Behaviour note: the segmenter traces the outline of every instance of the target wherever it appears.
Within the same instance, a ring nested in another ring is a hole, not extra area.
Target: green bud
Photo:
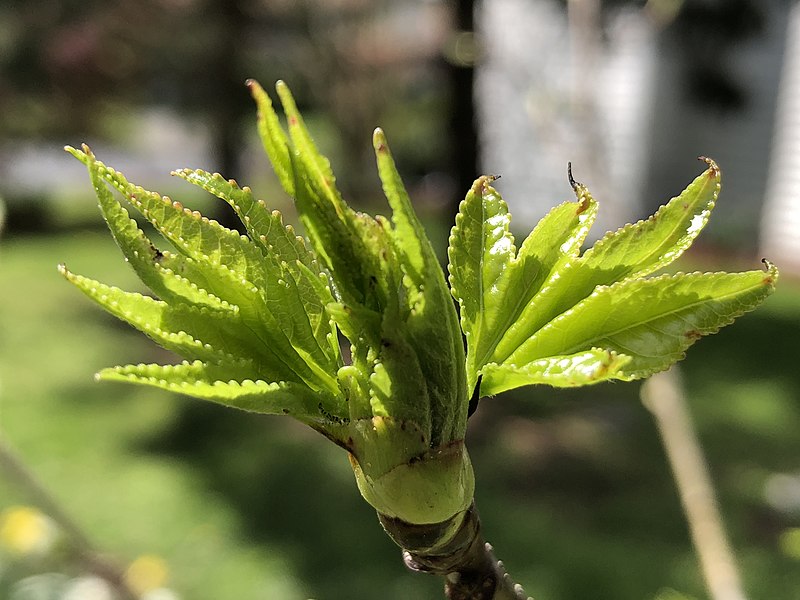
[[[348,450],[361,494],[382,514],[414,524],[430,524],[450,519],[470,505],[474,487],[472,468],[464,446],[468,404],[465,353],[456,309],[440,265],[408,198],[382,131],[376,129],[373,140],[381,183],[392,212],[391,219],[358,213],[347,205],[336,187],[329,161],[319,153],[287,87],[281,82],[276,86],[288,125],[284,130],[267,94],[256,82],[248,82],[259,109],[259,133],[279,180],[295,203],[308,239],[301,238],[247,188],[206,171],[182,169],[173,173],[228,202],[245,224],[247,236],[229,230],[170,199],[142,189],[96,159],[88,147],[66,149],[87,166],[104,217],[129,263],[157,298],[129,293],[61,269],[64,276],[107,310],[187,360],[179,365],[131,365],[102,370],[99,377],[155,386],[250,411],[293,416]],[[178,252],[159,250],[129,215],[114,190],[145,217]],[[346,364],[339,347],[340,332],[350,341],[350,359]]]
[[[411,424],[374,416],[369,422],[362,423],[360,443],[350,454],[350,460],[361,495],[381,514],[413,524],[429,524],[443,522],[469,507],[474,493],[474,475],[471,463],[463,441],[455,441],[415,456],[409,456],[410,449],[417,447],[420,431]]]

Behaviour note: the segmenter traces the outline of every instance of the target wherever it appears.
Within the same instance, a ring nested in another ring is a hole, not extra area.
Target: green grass
[[[171,583],[187,598],[305,598],[305,584],[283,558],[283,551],[267,543],[251,544],[243,540],[241,519],[220,494],[207,489],[200,473],[177,460],[140,451],[139,443],[176,417],[184,401],[141,389],[96,384],[91,375],[103,365],[153,358],[153,349],[147,340],[106,317],[56,274],[56,264],[63,260],[80,272],[130,288],[136,287],[132,273],[125,269],[109,235],[92,232],[65,236],[7,240],[0,248],[0,382],[0,426],[4,435],[74,518],[84,525],[98,545],[126,562],[145,552],[163,555],[172,567]],[[27,500],[20,490],[0,487],[0,506]]]
[[[62,260],[74,271],[128,289],[140,289],[106,232],[79,231],[51,237],[11,237],[0,244],[0,429],[57,498],[102,548],[126,562],[143,553],[158,553],[170,563],[170,584],[186,599],[408,599],[441,597],[437,579],[407,572],[369,507],[360,499],[344,453],[315,434],[284,419],[253,416],[143,388],[94,382],[91,375],[99,368],[119,363],[172,360],[144,337],[111,319],[60,278],[55,267]],[[470,426],[469,441],[476,468],[478,501],[487,534],[515,577],[539,600],[642,600],[670,587],[699,598],[705,597],[676,494],[652,420],[637,398],[637,384],[613,384],[563,392],[539,388],[484,401]],[[765,503],[763,489],[772,474],[800,472],[800,377],[796,374],[794,341],[800,333],[800,287],[782,280],[777,293],[761,309],[692,348],[683,366],[691,406],[720,496],[720,502],[753,599],[792,600],[800,596],[800,565],[778,551],[778,537],[786,528],[800,525],[800,515],[779,512]],[[0,484],[0,508],[28,500],[19,488]]]

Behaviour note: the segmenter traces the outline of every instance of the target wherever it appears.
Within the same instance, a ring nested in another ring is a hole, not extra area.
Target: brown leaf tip
[[[712,159],[708,157],[704,156],[699,156],[698,160],[705,162],[707,164],[710,178],[714,179],[720,176],[721,171],[716,162]]]
[[[474,182],[473,187],[473,193],[481,195],[481,196],[489,192],[488,188],[490,187],[491,183],[495,181],[500,178],[500,175],[482,175]]]
[[[571,160],[568,163],[568,180],[570,185],[577,195],[579,192],[579,188],[585,187],[583,185],[575,180],[573,176]]]
[[[767,276],[762,280],[763,283],[770,286],[775,285],[778,273],[777,269],[774,264],[767,259],[762,257],[761,263],[762,262],[767,272]]]

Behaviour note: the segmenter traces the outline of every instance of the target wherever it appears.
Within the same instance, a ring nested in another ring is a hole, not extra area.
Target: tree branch
[[[725,533],[707,466],[687,409],[677,366],[668,371],[654,375],[642,387],[641,394],[643,403],[653,414],[669,459],[709,594],[715,600],[746,600],[733,553]]]
[[[481,532],[481,524],[474,502],[469,509],[442,523],[423,525],[414,525],[394,518],[379,514],[379,520],[388,534],[403,550],[403,559],[408,569],[442,576],[445,580],[445,597],[449,600],[531,600],[519,584],[515,584],[506,572],[502,562],[496,559],[491,545],[485,542]]]

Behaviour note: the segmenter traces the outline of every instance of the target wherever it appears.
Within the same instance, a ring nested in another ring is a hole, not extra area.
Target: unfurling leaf
[[[258,132],[281,186],[293,200],[308,238],[302,238],[248,188],[215,173],[182,168],[173,174],[230,204],[248,232],[243,236],[165,197],[135,185],[97,159],[87,147],[66,149],[86,166],[104,218],[126,259],[155,297],[120,290],[60,268],[63,275],[96,303],[185,360],[173,365],[138,364],[102,369],[99,378],[147,385],[254,412],[292,416],[347,449],[360,492],[388,524],[417,532],[416,526],[433,525],[438,544],[469,520],[475,480],[464,442],[469,411],[481,396],[532,384],[566,387],[645,377],[674,363],[698,337],[714,332],[762,301],[773,290],[778,271],[768,263],[766,272],[683,274],[646,278],[682,254],[705,225],[719,193],[720,171],[714,163],[683,192],[648,219],[610,233],[581,255],[581,248],[599,209],[586,187],[571,180],[577,199],[553,208],[518,247],[510,231],[511,214],[489,176],[479,177],[460,204],[448,251],[450,288],[400,177],[382,129],[372,136],[378,173],[392,215],[389,219],[353,211],[338,191],[330,162],[319,152],[286,85],[279,81],[277,91],[287,121],[284,129],[267,93],[254,81],[248,83],[258,107]],[[174,250],[159,250],[130,216],[125,205],[141,213]],[[339,343],[346,338],[351,348],[343,354]]]
[[[283,189],[292,197],[309,239],[302,238],[248,188],[214,173],[183,168],[172,173],[229,203],[243,223],[248,235],[240,235],[164,196],[142,189],[96,159],[89,149],[66,149],[87,166],[105,220],[127,260],[156,297],[122,291],[62,269],[64,276],[105,309],[143,332],[159,344],[187,360],[179,365],[132,365],[102,370],[99,377],[148,385],[255,412],[290,415],[316,429],[350,452],[360,489],[381,513],[414,522],[431,523],[467,509],[472,498],[472,470],[463,448],[468,406],[465,357],[456,309],[442,271],[395,166],[384,133],[376,129],[373,141],[380,178],[393,215],[390,220],[351,210],[339,193],[328,159],[319,153],[285,84],[276,85],[288,126],[285,131],[266,92],[251,80],[249,85],[259,108],[259,132]],[[122,200],[142,214],[176,251],[158,250],[123,207]],[[391,497],[407,476],[416,481],[396,503]],[[340,331],[350,343],[349,365],[340,353]]]
[[[574,184],[578,202],[559,205],[541,220],[517,253],[510,233],[507,207],[486,177],[478,179],[461,205],[450,240],[450,281],[453,294],[460,304],[462,325],[467,341],[468,382],[475,383],[481,375],[481,395],[489,395],[528,384],[547,384],[560,387],[588,384],[610,379],[634,380],[664,369],[682,358],[687,347],[702,336],[712,333],[762,302],[773,291],[778,271],[770,264],[766,272],[684,274],[648,279],[644,277],[672,262],[686,250],[705,225],[719,193],[721,172],[714,162],[703,157],[709,168],[650,218],[609,233],[580,256],[579,251],[598,208],[585,186]]]
[[[467,360],[468,380],[473,387],[483,366],[489,362],[506,332],[518,322],[544,284],[558,275],[558,270],[576,256],[597,213],[597,205],[585,189],[581,190],[577,202],[567,202],[553,209],[533,230],[517,253],[513,237],[509,231],[510,217],[507,206],[495,189],[490,186],[492,178],[482,177],[475,182],[462,203],[450,238],[449,259],[450,283],[453,294],[461,306],[461,322],[468,346]]]

